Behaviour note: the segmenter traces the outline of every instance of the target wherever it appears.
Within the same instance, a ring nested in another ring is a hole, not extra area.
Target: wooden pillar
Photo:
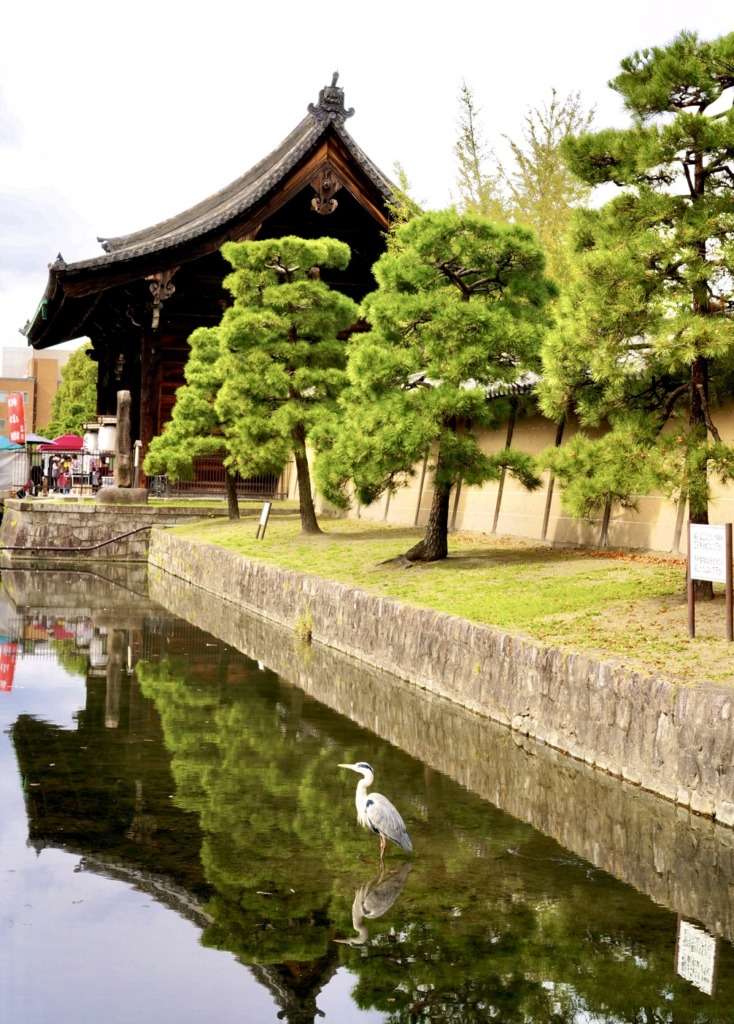
[[[541,538],[544,542],[547,538],[548,527],[554,489],[554,474],[551,469],[549,476],[541,535]],[[555,439],[555,447],[559,448],[562,442],[565,424],[565,416],[563,416],[557,424]]]
[[[113,341],[107,337],[94,339],[93,344],[93,357],[98,366],[97,383],[97,415],[115,415],[116,409],[116,382],[114,376],[114,369],[116,354]]]
[[[138,438],[142,443],[142,459],[146,455],[150,442],[158,433],[160,428],[158,423],[161,361],[161,338],[153,331],[146,331],[143,336],[141,348],[139,420],[136,424]],[[142,486],[146,478],[141,474]]]
[[[504,467],[501,471],[491,532],[496,533],[501,506],[506,474],[506,470]],[[512,399],[510,407],[510,415],[508,420],[506,437],[505,450],[510,450],[516,420],[517,410],[517,399]]]
[[[687,493],[682,490],[677,504],[672,551],[678,553],[681,549],[681,541],[687,504]]]
[[[417,501],[414,522],[414,528],[419,525],[420,510],[428,462],[428,452],[426,452],[423,460],[420,478]]]
[[[451,523],[451,532],[455,531],[456,527],[456,522],[460,497],[462,484],[460,477],[455,487],[454,499]]]
[[[387,522],[388,518],[391,499],[392,492],[389,487],[386,491],[386,497],[384,510],[383,515],[383,521]]]

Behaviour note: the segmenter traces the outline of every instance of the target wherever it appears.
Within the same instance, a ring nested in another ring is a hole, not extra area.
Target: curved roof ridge
[[[145,242],[165,237],[213,212],[222,204],[233,204],[239,195],[267,171],[286,156],[291,149],[306,141],[313,142],[324,132],[328,122],[319,123],[309,112],[278,146],[243,174],[216,192],[181,212],[157,223],[130,233],[114,237],[97,237],[106,253],[111,254]]]
[[[345,120],[354,114],[353,108],[345,109],[343,89],[337,85],[338,75],[335,71],[331,84],[321,89],[317,104],[309,103],[307,114],[275,149],[239,177],[208,197],[177,214],[152,225],[124,235],[98,238],[106,255],[76,262],[65,269],[88,268],[155,252],[170,245],[182,243],[219,227],[228,220],[241,214],[257,202],[292,169],[331,127],[361,168],[385,199],[389,201],[394,193],[394,185],[369,158],[344,127]]]

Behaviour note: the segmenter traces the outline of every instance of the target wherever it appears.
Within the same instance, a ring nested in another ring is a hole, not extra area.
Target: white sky
[[[620,102],[606,85],[624,56],[645,45],[663,44],[685,27],[709,39],[734,29],[732,0],[618,0],[609,4],[583,0],[517,0],[513,4],[491,0],[371,0],[341,0],[337,3],[158,0],[127,0],[123,3],[25,0],[5,4],[0,22],[0,346],[26,344],[17,330],[33,313],[45,287],[47,265],[60,250],[67,262],[100,254],[96,236],[128,233],[176,213],[236,178],[283,139],[338,68],[347,104],[357,109],[347,127],[371,158],[389,174],[396,159],[406,168],[417,200],[434,207],[448,204],[453,187],[458,92],[463,78],[474,88],[487,141],[500,145],[503,133],[519,136],[526,107],[545,102],[553,86],[562,94],[579,89],[587,106],[597,106],[597,126],[626,123]]]

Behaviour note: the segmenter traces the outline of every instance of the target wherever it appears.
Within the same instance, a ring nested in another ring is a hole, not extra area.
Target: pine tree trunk
[[[302,532],[308,534],[318,534],[322,532],[317,521],[313,499],[310,475],[306,451],[304,428],[300,425],[293,429],[293,450],[297,473],[299,497],[299,504]]]
[[[236,483],[235,476],[225,468],[225,476],[228,511],[228,516],[230,520],[238,520],[240,517],[236,487]]]
[[[435,483],[433,497],[429,517],[424,536],[420,542],[404,554],[405,558],[412,562],[419,561],[429,562],[445,559],[448,553],[448,546],[447,542],[451,484]]]
[[[704,409],[704,399],[708,394],[708,365],[705,357],[699,355],[691,365],[691,390],[689,424],[693,442],[704,444],[707,439],[707,428]],[[689,471],[689,524],[709,524],[708,505],[707,467],[705,463]],[[713,600],[713,584],[708,581],[696,581],[694,584],[696,600]]]
[[[605,550],[609,545],[609,528],[613,503],[611,497],[607,497],[604,504],[603,515],[600,534],[600,547]]]

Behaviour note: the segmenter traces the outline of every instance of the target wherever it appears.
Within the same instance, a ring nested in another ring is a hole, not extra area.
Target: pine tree
[[[227,454],[226,442],[223,436],[223,425],[216,412],[215,400],[222,383],[222,365],[220,357],[219,329],[202,327],[194,331],[189,339],[190,351],[185,370],[186,384],[178,389],[172,417],[165,425],[162,434],[152,440],[144,462],[144,470],[149,475],[165,473],[173,480],[192,479],[195,458],[205,456]],[[239,512],[234,471],[230,466],[232,459],[228,455],[225,459],[228,510],[230,519],[239,519]]]
[[[719,103],[734,84],[734,33],[709,43],[685,31],[667,46],[638,51],[621,63],[621,73],[611,82],[634,119],[630,128],[583,134],[566,142],[564,150],[572,170],[589,186],[612,183],[621,191],[600,209],[581,211],[575,223],[576,277],[564,301],[558,328],[545,345],[542,404],[550,416],[575,411],[586,428],[607,422],[622,440],[638,423],[654,429],[649,454],[658,482],[679,499],[688,495],[690,522],[708,523],[709,484],[712,472],[727,480],[734,477],[734,451],[722,441],[712,413],[715,400],[729,384],[734,360],[734,215],[734,110]],[[632,465],[627,444],[616,445],[622,477],[626,466],[630,492],[636,485],[637,467]]]
[[[530,489],[538,485],[531,458],[513,450],[490,456],[481,450],[475,430],[494,423],[493,404],[487,401],[487,386],[498,381],[514,381],[528,368],[537,364],[538,349],[548,321],[545,306],[555,290],[543,274],[543,257],[531,234],[523,228],[495,226],[484,217],[450,211],[423,214],[396,229],[396,246],[384,254],[373,268],[379,288],[365,299],[363,310],[372,330],[349,340],[349,387],[340,400],[342,416],[337,426],[320,433],[317,470],[323,491],[336,505],[347,505],[350,479],[361,502],[372,503],[385,489],[394,489],[418,461],[431,452],[434,458],[434,497],[424,539],[405,555],[411,561],[432,561],[446,557],[450,490],[460,479],[471,485],[498,477],[504,465]]]
[[[97,406],[97,365],[90,357],[91,347],[88,343],[75,350],[61,371],[61,378],[59,387],[52,401],[51,418],[48,424],[40,429],[51,437],[62,435],[67,433],[80,434],[85,423],[95,419]]]
[[[225,312],[219,328],[223,382],[214,406],[223,426],[232,463],[245,476],[281,471],[292,454],[296,464],[302,530],[307,533],[320,533],[315,513],[306,448],[310,433],[327,410],[333,407],[345,383],[346,343],[338,337],[358,320],[358,308],[352,300],[329,287],[320,277],[320,269],[345,269],[351,255],[347,244],[328,238],[306,240],[290,236],[278,239],[225,244],[222,252],[235,270],[224,282],[234,296],[234,305]]]

